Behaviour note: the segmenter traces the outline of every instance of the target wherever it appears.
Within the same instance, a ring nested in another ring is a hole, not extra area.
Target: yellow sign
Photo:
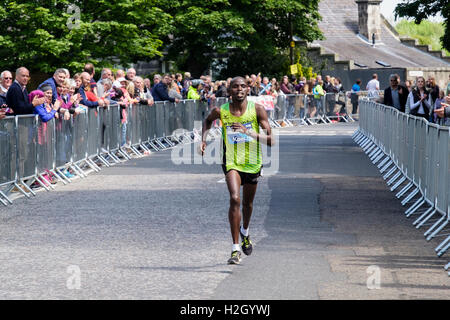
[[[290,66],[291,74],[297,74],[298,72],[297,64],[292,65]]]
[[[291,40],[290,45],[293,49],[295,47],[295,43],[296,42],[292,41]]]

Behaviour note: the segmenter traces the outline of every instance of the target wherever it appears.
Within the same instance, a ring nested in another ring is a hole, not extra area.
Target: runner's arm
[[[258,104],[255,104],[258,122],[261,128],[260,133],[252,132],[247,133],[253,138],[256,139],[260,142],[265,144],[269,146],[273,146],[275,142],[272,136],[272,133],[270,125],[268,121],[268,118],[267,113],[265,109],[262,105]]]
[[[206,118],[203,123],[202,130],[202,137],[201,150],[200,150],[202,154],[204,153],[206,146],[206,140],[208,133],[208,132],[211,128],[212,124],[215,120],[220,119],[220,108],[216,107],[210,113]]]

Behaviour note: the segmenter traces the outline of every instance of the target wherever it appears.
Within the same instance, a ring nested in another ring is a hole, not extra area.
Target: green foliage
[[[418,40],[420,44],[425,45],[430,45],[433,50],[444,50],[440,40],[443,36],[445,32],[444,24],[439,22],[433,22],[426,20],[422,20],[420,24],[416,24],[414,21],[402,20],[396,24],[395,28],[398,33],[402,36],[407,36]],[[450,54],[447,50],[447,55],[450,55]]]
[[[442,45],[446,50],[450,51],[450,24],[448,23],[448,19],[450,16],[450,0],[410,0],[407,2],[398,4],[395,10],[396,17],[406,17],[413,18],[416,24],[420,24],[424,20],[430,17],[436,16],[439,12],[444,19],[443,23],[444,29],[444,33],[440,40],[441,40]]]
[[[98,68],[120,64],[124,66],[143,60],[149,60],[162,56],[164,50],[168,52],[168,60],[174,61],[177,69],[190,71],[194,76],[198,76],[208,68],[216,57],[229,57],[223,74],[234,75],[259,70],[273,74],[282,73],[289,64],[287,50],[290,41],[289,14],[292,18],[293,34],[308,41],[322,37],[316,23],[320,18],[318,11],[318,0],[178,0],[100,0],[96,1],[78,0],[16,0],[0,0],[0,69],[14,69],[24,65],[33,72],[38,71],[50,73],[59,67],[66,67],[72,72],[80,70],[86,62],[92,62]],[[70,9],[74,4],[79,12]]]
[[[174,60],[179,68],[191,70],[195,77],[207,69],[216,56],[228,56],[220,77],[224,78],[229,76],[255,73],[262,71],[271,76],[282,74],[289,64],[288,51],[290,40],[289,14],[292,18],[293,34],[305,40],[310,41],[322,37],[317,25],[320,16],[318,12],[318,0],[224,0],[206,1],[184,0],[180,5],[172,7],[169,13],[174,16],[176,28],[173,39],[169,48],[169,57]]]
[[[113,62],[125,65],[143,59],[148,59],[161,55],[160,47],[162,46],[161,36],[169,32],[170,28],[171,17],[154,5],[159,1],[142,0],[138,1],[125,0],[101,1],[75,1],[1,1],[0,14],[0,69],[14,69],[20,66],[25,66],[32,71],[52,72],[58,67],[66,67],[73,71],[79,71],[87,61],[93,62],[97,66],[112,66]],[[79,11],[69,9],[71,4],[78,6]]]

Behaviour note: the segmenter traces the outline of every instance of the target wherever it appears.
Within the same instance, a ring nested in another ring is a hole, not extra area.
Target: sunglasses
[[[5,77],[2,79],[7,80],[12,80],[12,77]]]

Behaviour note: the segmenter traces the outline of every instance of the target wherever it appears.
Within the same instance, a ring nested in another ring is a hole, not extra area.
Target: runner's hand
[[[207,144],[206,143],[206,141],[202,141],[199,147],[199,155],[200,153],[203,157]]]
[[[239,123],[233,123],[232,126],[233,131],[238,132],[245,134],[247,134],[247,129],[243,124]]]

